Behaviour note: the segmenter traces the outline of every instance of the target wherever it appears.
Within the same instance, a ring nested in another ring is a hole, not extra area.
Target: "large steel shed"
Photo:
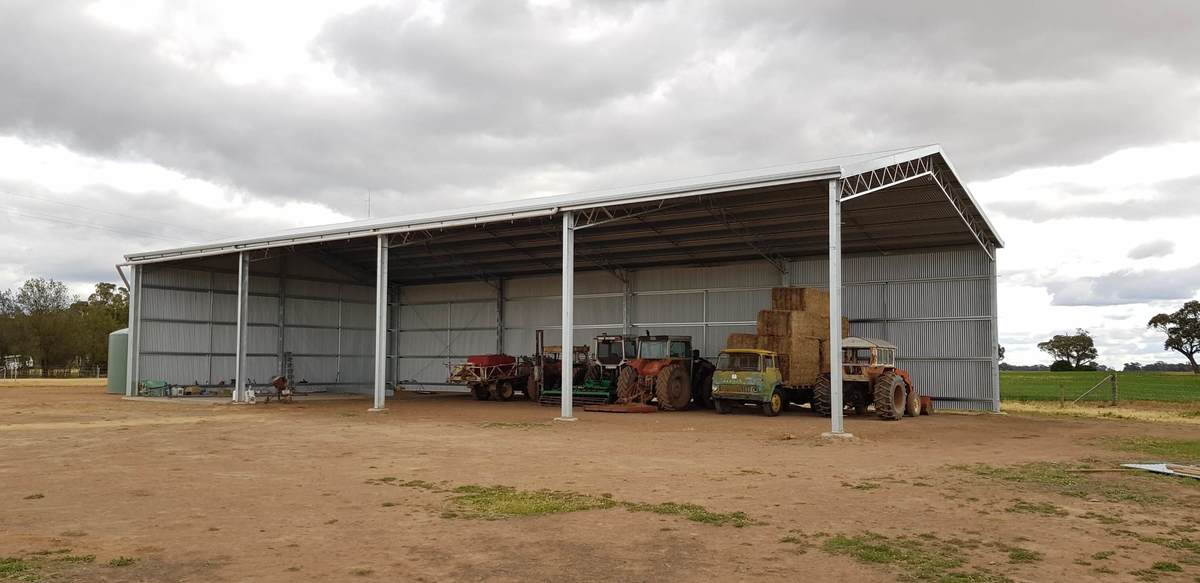
[[[597,192],[517,200],[465,209],[444,210],[301,229],[125,256],[131,297],[127,395],[145,378],[206,385],[230,378],[234,401],[243,399],[248,378],[264,380],[281,371],[284,353],[291,353],[297,376],[332,390],[370,392],[376,409],[383,409],[388,385],[429,386],[445,380],[446,363],[475,352],[530,353],[534,329],[544,329],[565,347],[597,332],[691,334],[707,357],[717,353],[729,332],[753,331],[757,310],[767,307],[770,287],[782,285],[829,287],[832,326],[848,315],[853,334],[887,339],[901,346],[900,364],[910,370],[921,389],[947,407],[999,410],[996,251],[1003,243],[939,146],[931,145]],[[840,387],[840,329],[831,329],[834,387]],[[559,418],[574,419],[569,392],[563,398]],[[840,414],[834,415],[832,430],[843,432]]]

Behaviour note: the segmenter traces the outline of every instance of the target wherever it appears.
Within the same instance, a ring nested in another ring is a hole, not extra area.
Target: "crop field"
[[[1112,373],[1104,372],[1036,372],[1002,371],[1000,375],[1001,399],[1011,401],[1059,401],[1064,395],[1067,402],[1071,401]],[[1200,402],[1200,376],[1188,373],[1117,373],[1119,400],[1126,401]],[[1111,389],[1107,381],[1084,397],[1080,401],[1108,401],[1111,397]]]
[[[578,412],[578,423],[554,423],[555,410],[527,402],[476,402],[467,395],[405,393],[389,401],[387,413],[369,413],[366,397],[235,406],[211,401],[126,401],[92,382],[0,382],[0,581],[60,582],[301,581],[647,581],[802,581],[1014,583],[1028,581],[1196,581],[1200,567],[1200,481],[1122,470],[1118,464],[1137,461],[1200,462],[1197,424],[1047,416],[945,413],[887,423],[872,417],[846,417],[854,441],[823,441],[829,420],[799,410],[768,418],[749,410],[723,416],[706,410],[630,415]]]

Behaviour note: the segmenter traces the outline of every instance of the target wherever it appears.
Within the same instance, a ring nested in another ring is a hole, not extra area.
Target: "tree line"
[[[32,278],[14,290],[0,290],[0,355],[32,360],[34,367],[42,369],[43,375],[49,369],[87,369],[107,363],[108,334],[127,325],[128,289],[109,283],[97,283],[92,293],[84,299],[72,294],[64,283],[50,279]]]
[[[1177,351],[1186,358],[1187,363],[1172,364],[1159,361],[1151,364],[1125,363],[1124,372],[1150,371],[1161,372],[1190,372],[1200,375],[1200,365],[1197,361],[1197,356],[1200,352],[1200,301],[1193,300],[1184,303],[1180,309],[1170,313],[1159,313],[1149,320],[1147,327],[1165,334],[1163,349]],[[1050,365],[1017,366],[1005,363],[1001,365],[1001,370],[1036,371],[1069,371],[1073,370],[1090,371],[1111,369],[1095,362],[1099,354],[1091,334],[1084,329],[1077,329],[1074,334],[1058,334],[1036,346],[1054,359]],[[1004,359],[1004,349],[1000,346],[1000,360]]]

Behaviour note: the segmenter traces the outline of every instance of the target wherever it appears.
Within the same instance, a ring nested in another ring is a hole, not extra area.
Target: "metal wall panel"
[[[320,281],[294,280],[288,280],[286,283],[286,291],[287,295],[295,297],[305,297],[317,299],[331,299],[335,300],[339,298],[339,293],[342,287],[342,284]]]
[[[681,293],[647,295],[637,294],[633,297],[632,310],[634,323],[669,323],[702,322],[704,318],[704,294],[699,292]]]
[[[771,293],[769,289],[754,289],[756,290],[708,292],[706,303],[706,322],[731,322],[754,321],[758,311],[770,306],[771,300]]]
[[[328,300],[318,300],[298,299],[285,297],[285,321],[287,325],[339,327],[340,315],[339,302]]]
[[[553,296],[558,297],[561,293],[561,276],[543,276],[538,277],[511,279],[505,281],[505,294],[507,298],[520,298]],[[575,283],[575,292],[577,296],[581,295],[611,293],[620,293],[623,288],[623,283],[611,273],[603,271],[576,272]]]
[[[427,285],[419,286],[408,286],[401,289],[401,299],[403,304],[439,303],[490,299],[496,297],[496,290],[491,286],[482,282],[462,282],[456,283]]]
[[[143,290],[142,319],[161,319],[207,321],[210,313],[210,300],[208,291],[188,291],[177,289],[160,289],[152,287],[148,284],[143,284]]]
[[[209,350],[210,332],[208,323],[191,323],[144,321],[141,330],[142,353],[155,352],[188,353],[206,354]]]

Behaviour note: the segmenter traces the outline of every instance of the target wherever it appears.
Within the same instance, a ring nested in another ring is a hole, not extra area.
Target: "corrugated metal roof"
[[[940,146],[931,145],[829,158],[788,165],[768,167],[615,189],[516,200],[464,208],[285,230],[262,236],[233,238],[210,243],[128,254],[124,258],[131,263],[146,263],[230,253],[250,249],[261,249],[433,229],[443,229],[552,216],[565,211],[633,204],[783,185],[853,176],[933,155],[939,156],[969,199],[970,211],[982,219],[997,246],[1001,245],[999,237],[960,180]]]

